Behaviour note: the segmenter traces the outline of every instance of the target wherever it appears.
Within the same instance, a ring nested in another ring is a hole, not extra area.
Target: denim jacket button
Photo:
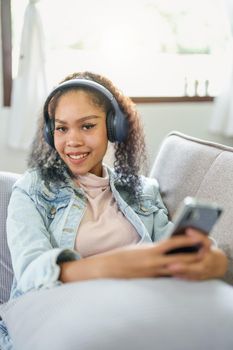
[[[55,215],[56,211],[56,208],[53,206],[50,211],[51,215]]]
[[[148,210],[148,209],[141,205],[140,208],[143,212],[147,212]]]

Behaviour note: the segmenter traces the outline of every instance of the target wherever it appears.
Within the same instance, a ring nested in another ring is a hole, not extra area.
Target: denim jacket
[[[59,263],[82,258],[74,248],[79,225],[85,212],[87,200],[83,191],[71,179],[66,183],[45,185],[37,170],[29,170],[15,183],[8,208],[7,231],[7,236],[15,277],[12,288],[11,299],[32,289],[47,288],[61,283],[59,279],[60,270]],[[171,224],[168,219],[167,210],[162,202],[157,181],[153,179],[142,177],[142,191],[139,201],[132,200],[125,187],[120,184],[115,174],[111,169],[107,168],[109,176],[111,190],[119,208],[135,228],[141,238],[138,244],[157,241],[164,237],[168,228]]]
[[[15,276],[11,293],[11,299],[33,289],[48,288],[60,284],[59,278],[60,270],[59,263],[82,258],[74,248],[78,228],[86,208],[86,200],[84,192],[71,180],[61,185],[51,184],[48,188],[36,170],[29,170],[14,185],[8,209],[7,228],[7,237]],[[165,237],[168,229],[172,224],[168,219],[167,211],[160,197],[158,183],[153,179],[142,177],[142,193],[138,202],[132,199],[126,189],[121,184],[112,170],[108,168],[111,190],[119,208],[135,228],[141,238],[138,244],[157,241]],[[13,345],[4,322],[0,320],[0,350],[13,350]]]

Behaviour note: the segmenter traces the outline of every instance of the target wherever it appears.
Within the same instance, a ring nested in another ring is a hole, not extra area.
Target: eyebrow
[[[96,119],[100,118],[100,116],[94,115],[89,115],[91,116],[86,116],[81,118],[77,120],[78,123],[82,123],[83,122],[90,119]],[[55,122],[58,122],[62,124],[67,124],[67,122],[60,119],[59,118],[55,118]]]

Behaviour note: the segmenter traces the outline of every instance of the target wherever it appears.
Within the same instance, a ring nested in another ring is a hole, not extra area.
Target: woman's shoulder
[[[48,189],[48,185],[47,185],[42,177],[40,172],[39,169],[33,168],[32,169],[28,169],[15,183],[13,187],[13,190],[18,189],[27,193],[30,194],[47,191],[45,190]]]
[[[67,183],[63,182],[55,182],[57,181],[52,182],[43,178],[39,169],[33,168],[26,171],[15,183],[12,190],[19,190],[26,193],[30,196],[37,195],[42,195],[51,199],[62,195],[69,193],[73,191],[72,186]]]
[[[38,170],[36,169],[28,169],[30,170],[26,170],[24,174],[22,174],[18,180],[15,183],[13,187],[14,188],[20,188],[28,192],[33,185],[37,185],[35,184],[38,183],[42,180]]]

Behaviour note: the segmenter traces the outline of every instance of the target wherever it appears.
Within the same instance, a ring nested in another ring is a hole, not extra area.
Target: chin
[[[87,174],[87,173],[90,171],[85,169],[79,170],[81,169],[75,169],[69,168],[69,169],[74,176],[83,175]]]

